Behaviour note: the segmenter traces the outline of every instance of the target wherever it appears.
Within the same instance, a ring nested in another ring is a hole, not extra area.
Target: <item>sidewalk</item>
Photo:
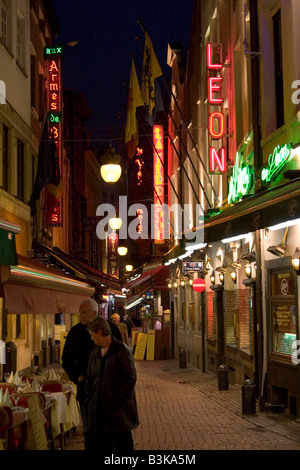
[[[286,414],[280,414],[268,412],[258,412],[258,405],[256,415],[242,415],[242,395],[241,386],[229,385],[229,390],[218,391],[218,380],[216,375],[209,372],[203,373],[199,370],[189,365],[181,369],[177,360],[166,360],[164,361],[136,361],[137,377],[136,392],[140,422],[139,427],[133,431],[135,450],[280,450],[300,450],[300,420]],[[80,429],[69,437],[66,450],[83,449],[83,442]]]

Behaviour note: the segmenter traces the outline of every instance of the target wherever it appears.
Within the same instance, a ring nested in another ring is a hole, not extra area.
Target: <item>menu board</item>
[[[144,360],[146,350],[147,340],[147,334],[143,333],[139,333],[135,350],[134,359],[137,360]]]
[[[147,345],[146,360],[154,360],[155,344],[155,331],[153,330],[149,330],[147,333]]]

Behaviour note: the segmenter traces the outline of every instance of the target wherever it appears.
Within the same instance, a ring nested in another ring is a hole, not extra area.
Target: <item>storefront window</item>
[[[271,275],[271,308],[273,336],[273,352],[291,355],[295,350],[294,342],[297,338],[296,312],[295,297],[295,292],[294,273],[290,270],[282,270],[280,271],[274,271]]]

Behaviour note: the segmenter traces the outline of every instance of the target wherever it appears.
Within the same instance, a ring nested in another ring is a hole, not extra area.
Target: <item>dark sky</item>
[[[174,41],[181,42],[184,47],[188,48],[193,5],[193,0],[53,0],[61,31],[55,43],[60,43],[76,40],[80,43],[72,48],[66,47],[63,62],[63,74],[64,86],[83,92],[94,116],[86,122],[87,127],[93,140],[105,144],[110,139],[121,134],[121,122],[118,116],[119,112],[126,122],[127,92],[122,83],[129,84],[131,64],[131,54],[133,54],[138,64],[142,66],[142,50],[144,46],[144,34],[138,22],[140,17],[152,41],[156,54],[163,70],[167,76],[170,71],[166,63],[168,43]],[[140,37],[140,44],[135,38]]]

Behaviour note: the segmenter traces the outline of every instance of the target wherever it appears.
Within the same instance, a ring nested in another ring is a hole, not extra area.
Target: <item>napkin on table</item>
[[[26,380],[26,384],[23,391],[24,393],[28,393],[33,392],[33,390],[29,382],[28,377]]]
[[[9,383],[13,383],[14,381],[14,375],[12,371],[11,372],[10,376],[7,382]]]
[[[19,375],[18,371],[17,371],[14,377],[13,382],[15,385],[19,386],[21,383],[21,379]]]
[[[12,407],[12,403],[9,396],[9,392],[8,387],[5,392],[2,405],[5,406],[7,406],[11,408]]]
[[[35,376],[32,382],[31,387],[34,392],[39,392],[40,390],[40,388],[37,382],[36,378]]]

